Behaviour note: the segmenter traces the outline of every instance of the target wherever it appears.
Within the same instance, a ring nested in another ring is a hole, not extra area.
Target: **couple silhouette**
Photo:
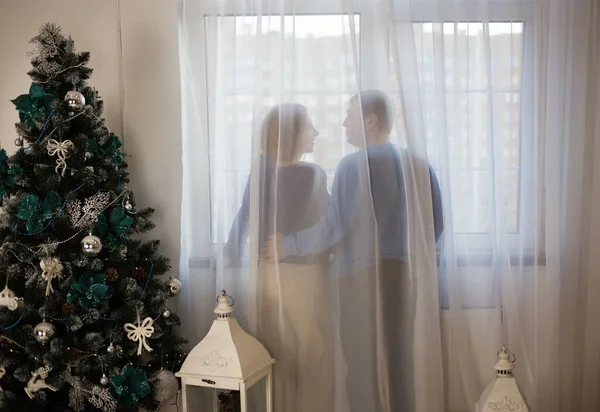
[[[278,362],[275,372],[274,411],[315,411],[348,410],[353,412],[378,411],[410,412],[414,409],[412,350],[417,276],[410,272],[411,232],[414,228],[416,191],[420,189],[414,175],[426,176],[432,203],[416,213],[429,223],[425,228],[432,249],[443,232],[441,196],[437,177],[428,163],[390,141],[394,120],[394,109],[390,97],[380,90],[362,91],[349,100],[344,124],[348,143],[358,148],[357,152],[345,156],[337,167],[330,195],[327,189],[327,175],[318,165],[301,161],[303,154],[312,152],[318,134],[305,107],[290,103],[274,106],[264,118],[262,126],[262,149],[259,182],[259,244],[261,248],[258,271],[258,336]],[[247,240],[250,224],[250,180],[246,187],[241,207],[231,229],[225,251],[226,257],[238,259]]]

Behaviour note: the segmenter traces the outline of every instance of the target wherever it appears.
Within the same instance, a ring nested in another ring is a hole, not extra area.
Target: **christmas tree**
[[[76,52],[72,38],[64,36],[57,25],[47,23],[31,41],[35,46],[31,53],[32,68],[28,73],[33,82],[28,92],[12,100],[19,114],[15,154],[9,157],[3,148],[0,152],[0,242],[0,326],[0,411],[120,411],[155,410],[161,402],[176,394],[178,385],[173,373],[183,360],[182,347],[186,341],[175,333],[180,319],[168,309],[169,298],[178,294],[181,286],[177,280],[164,276],[170,268],[168,259],[158,254],[159,241],[144,241],[130,237],[151,230],[154,226],[150,219],[154,209],[137,207],[128,183],[127,166],[119,138],[110,132],[102,116],[103,103],[95,89],[86,84],[93,71],[88,66],[89,52]]]

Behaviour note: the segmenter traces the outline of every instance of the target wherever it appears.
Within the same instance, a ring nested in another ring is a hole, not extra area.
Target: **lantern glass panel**
[[[241,399],[240,392],[217,388],[212,388],[187,385],[187,411],[210,412],[241,412]],[[265,412],[267,409],[267,378],[265,377],[247,389],[247,412]]]

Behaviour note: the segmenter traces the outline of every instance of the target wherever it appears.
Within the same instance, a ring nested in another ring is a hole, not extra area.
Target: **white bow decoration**
[[[142,354],[142,346],[151,353],[152,349],[146,341],[146,338],[150,338],[154,332],[153,323],[153,318],[147,317],[140,325],[140,321],[137,322],[137,326],[131,323],[127,323],[124,325],[124,329],[127,333],[127,338],[135,342],[139,342],[137,354],[138,356]]]
[[[64,268],[62,264],[58,258],[53,258],[47,257],[40,260],[40,266],[42,270],[42,276],[44,280],[47,280],[46,296],[50,296],[50,293],[54,291],[52,285],[52,280],[60,276]]]
[[[56,173],[59,173],[59,168],[63,171],[59,174],[64,177],[65,171],[67,167],[66,160],[68,156],[67,150],[71,149],[74,146],[71,140],[67,140],[60,142],[54,139],[49,139],[47,145],[48,154],[51,156],[57,155],[59,157],[56,161],[57,165],[55,169]]]

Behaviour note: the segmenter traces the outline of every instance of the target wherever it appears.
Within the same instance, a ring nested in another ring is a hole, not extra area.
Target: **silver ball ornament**
[[[44,344],[48,342],[53,338],[56,333],[56,329],[54,325],[50,323],[46,322],[42,322],[37,325],[34,329],[34,336],[37,342]]]
[[[179,294],[182,286],[180,281],[179,280],[172,277],[170,277],[166,284],[167,291],[169,292],[170,296],[175,296]]]
[[[23,146],[24,142],[22,138],[21,137],[17,137],[14,142],[15,145],[21,147],[19,146]]]
[[[98,254],[102,248],[102,244],[100,239],[96,236],[90,234],[90,235],[84,237],[81,242],[81,246],[83,251],[86,255],[92,256]]]
[[[169,309],[165,309],[162,314],[163,317],[165,318],[169,318],[171,315],[171,311],[170,313]]]
[[[125,210],[130,211],[131,211],[133,207],[129,201],[125,202],[124,206]]]
[[[81,110],[85,105],[85,97],[80,92],[73,90],[74,91],[70,91],[66,94],[64,99],[67,103],[70,108],[77,111]]]
[[[104,386],[106,386],[109,382],[109,380],[106,374],[103,373],[102,378],[101,376],[100,383]]]
[[[179,384],[177,379],[173,373],[169,370],[163,369],[154,374],[150,379],[152,383],[153,392],[154,396],[154,400],[160,402],[164,402],[168,400],[173,398],[177,393],[179,388]]]
[[[115,352],[115,348],[112,343],[107,347],[107,352],[112,354],[113,353]]]

